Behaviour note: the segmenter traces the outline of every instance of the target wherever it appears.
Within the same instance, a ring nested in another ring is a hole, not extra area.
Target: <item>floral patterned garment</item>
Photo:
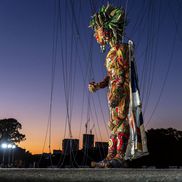
[[[106,60],[105,64],[108,74],[109,80],[108,84],[109,86],[108,97],[108,101],[110,112],[110,120],[108,124],[112,132],[113,133],[121,131],[129,135],[128,125],[128,121],[127,117],[129,108],[129,101],[130,97],[129,84],[129,61],[128,44],[122,44],[111,48],[106,58]]]
[[[142,113],[140,103],[140,101],[137,105],[134,101],[132,105],[130,103],[130,99],[135,100],[135,95],[133,92],[131,97],[131,92],[130,87],[131,81],[129,77],[129,61],[129,49],[128,44],[122,44],[112,48],[107,55],[106,59],[105,64],[107,71],[107,75],[103,80],[96,85],[101,88],[109,87],[108,94],[108,103],[110,111],[110,119],[108,125],[111,131],[111,136],[109,140],[109,146],[108,155],[114,156],[115,150],[127,159],[137,158],[144,155],[148,153],[146,136],[142,117],[141,119]],[[139,94],[137,98],[139,99]]]

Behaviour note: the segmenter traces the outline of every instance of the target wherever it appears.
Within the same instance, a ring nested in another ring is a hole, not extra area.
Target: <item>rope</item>
[[[127,11],[128,3],[129,0],[126,0],[125,7],[125,14],[124,21],[123,30],[122,43],[124,43],[124,34],[125,30],[126,18]]]
[[[172,63],[173,58],[174,56],[174,52],[176,43],[177,35],[177,28],[179,27],[176,27],[174,35],[174,40],[173,38],[171,53],[169,57],[169,60],[166,73],[165,76],[160,92],[159,96],[152,112],[151,113],[151,114],[147,123],[146,126],[147,127],[153,117],[160,102],[162,95],[164,91],[164,90],[168,77]],[[180,11],[180,8],[178,8],[178,15]],[[180,19],[179,17],[178,22]]]
[[[48,134],[49,132],[49,139],[48,143],[49,143],[48,147],[50,156],[50,162],[52,167],[51,147],[51,137],[52,119],[52,111],[53,99],[53,95],[55,79],[55,72],[56,62],[57,52],[58,34],[58,14],[56,0],[55,2],[55,13],[53,29],[53,34],[52,51],[52,57],[51,59],[52,63],[51,80],[51,90],[50,94],[49,109],[49,113],[47,125],[46,132],[45,136],[42,150],[42,154],[38,163],[38,167],[39,166],[42,159],[45,147]]]

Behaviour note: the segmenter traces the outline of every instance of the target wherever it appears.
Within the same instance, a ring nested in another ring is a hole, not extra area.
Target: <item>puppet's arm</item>
[[[90,92],[94,92],[102,88],[104,88],[108,86],[109,82],[109,76],[106,76],[103,81],[102,81],[98,83],[93,82],[89,83],[89,86],[88,87]]]
[[[103,81],[102,81],[98,83],[96,83],[96,87],[99,89],[107,87],[109,83],[109,76],[106,76]]]

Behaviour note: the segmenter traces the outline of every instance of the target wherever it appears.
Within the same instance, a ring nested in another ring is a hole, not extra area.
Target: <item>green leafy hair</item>
[[[122,39],[124,28],[125,24],[126,26],[125,13],[123,8],[118,8],[114,7],[109,4],[106,5],[108,6],[102,6],[100,10],[92,16],[89,27],[90,27],[95,30],[99,27],[102,27],[112,33],[112,37],[111,38],[114,43],[120,42]]]

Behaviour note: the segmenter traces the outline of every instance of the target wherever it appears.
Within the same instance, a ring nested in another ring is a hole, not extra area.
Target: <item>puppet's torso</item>
[[[125,96],[129,94],[129,61],[128,44],[122,44],[111,48],[107,55],[106,59],[105,64],[109,78],[109,86],[108,97],[108,101],[111,102],[112,98],[116,98],[119,100],[121,100],[123,96]]]

